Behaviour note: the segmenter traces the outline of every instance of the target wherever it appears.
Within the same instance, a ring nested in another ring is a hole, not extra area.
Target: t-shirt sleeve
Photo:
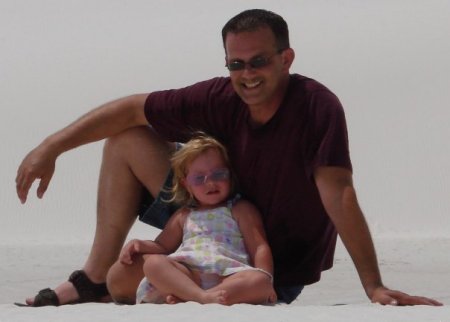
[[[325,166],[333,166],[346,168],[352,171],[352,166],[350,158],[349,149],[348,134],[345,115],[343,108],[339,100],[333,93],[324,90],[314,93],[311,98],[310,113],[310,118],[308,122],[308,138],[309,142],[308,161],[307,170],[311,176],[318,167]]]
[[[149,123],[161,136],[170,141],[177,141],[182,142],[186,141],[191,137],[193,133],[201,131],[207,133],[211,133],[215,127],[214,113],[211,112],[213,107],[217,105],[215,101],[216,97],[215,93],[221,90],[220,87],[224,87],[227,82],[222,79],[216,78],[189,86],[184,88],[152,92],[147,98],[145,106],[145,114]]]

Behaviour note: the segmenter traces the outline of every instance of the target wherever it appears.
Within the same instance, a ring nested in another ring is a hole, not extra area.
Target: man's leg
[[[101,283],[106,281],[106,275],[110,267],[116,260],[127,235],[136,218],[139,204],[142,197],[142,186],[145,186],[152,195],[156,196],[162,186],[169,171],[170,165],[169,159],[174,149],[174,145],[161,140],[149,127],[138,127],[124,132],[107,140],[104,147],[102,163],[99,180],[98,191],[97,220],[95,236],[90,252],[83,269],[89,279],[95,283]],[[61,305],[78,300],[78,294],[71,282],[64,282],[54,289]],[[33,300],[28,298],[27,303],[32,304]]]

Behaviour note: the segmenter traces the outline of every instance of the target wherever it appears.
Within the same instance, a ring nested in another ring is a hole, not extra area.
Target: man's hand
[[[36,179],[41,179],[37,191],[37,196],[41,199],[46,191],[55,169],[55,162],[58,156],[62,153],[88,143],[111,137],[128,129],[138,126],[144,126],[148,125],[144,110],[144,107],[148,94],[136,94],[107,103],[87,113],[68,126],[45,139],[43,143],[29,153],[24,159],[18,170],[16,181],[16,188],[18,196],[21,202],[25,204],[30,187]]]
[[[29,153],[24,159],[18,169],[16,179],[16,192],[22,204],[26,202],[29,190],[36,179],[40,179],[39,185],[37,191],[38,198],[42,198],[47,189],[51,179],[55,170],[55,164],[57,156],[58,155],[50,153],[42,144]]]
[[[400,306],[415,305],[421,305],[442,306],[443,304],[433,299],[428,298],[419,296],[412,296],[402,292],[394,290],[391,290],[385,287],[379,287],[374,290],[371,296],[371,301],[374,303],[378,303],[384,305],[396,305]]]
[[[346,169],[337,167],[319,167],[315,173],[315,178],[318,189],[324,205],[355,265],[366,293],[372,302],[384,305],[443,305],[439,302],[425,297],[411,296],[403,292],[391,290],[381,285],[383,285],[370,232],[361,209],[358,203],[352,181],[352,175],[350,171]]]

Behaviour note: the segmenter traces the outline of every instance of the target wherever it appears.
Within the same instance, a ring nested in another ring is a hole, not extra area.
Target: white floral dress
[[[215,274],[222,276],[227,276],[243,270],[260,270],[250,266],[249,259],[239,227],[237,223],[232,216],[231,209],[235,200],[228,201],[226,206],[203,210],[198,210],[192,209],[187,216],[183,229],[183,238],[182,243],[178,249],[167,257],[184,264],[191,269],[199,271],[204,275]],[[164,299],[160,298],[152,285],[144,277],[139,286],[137,292],[136,302],[139,303],[147,302],[154,303],[164,302]]]
[[[244,243],[243,238],[237,223],[232,216],[231,211],[232,203],[230,200],[226,206],[203,210],[192,210],[187,216],[184,226],[183,240],[181,245],[176,252],[169,255],[169,257],[179,262],[184,264],[193,270],[199,271],[203,273],[214,273],[222,276],[226,276],[243,270],[254,269],[249,263],[249,258]]]

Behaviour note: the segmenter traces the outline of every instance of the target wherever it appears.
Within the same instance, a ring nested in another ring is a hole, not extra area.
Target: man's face
[[[261,28],[252,32],[228,33],[226,37],[225,46],[227,56],[226,59],[227,65],[237,61],[246,63],[244,69],[232,71],[230,69],[230,76],[234,89],[244,102],[252,108],[262,108],[279,103],[283,94],[280,88],[280,83],[289,73],[287,65],[283,56],[283,52],[278,52],[278,48],[276,47],[275,36],[269,28]],[[247,63],[258,57],[267,59],[268,64],[262,67],[256,68],[252,67]]]

